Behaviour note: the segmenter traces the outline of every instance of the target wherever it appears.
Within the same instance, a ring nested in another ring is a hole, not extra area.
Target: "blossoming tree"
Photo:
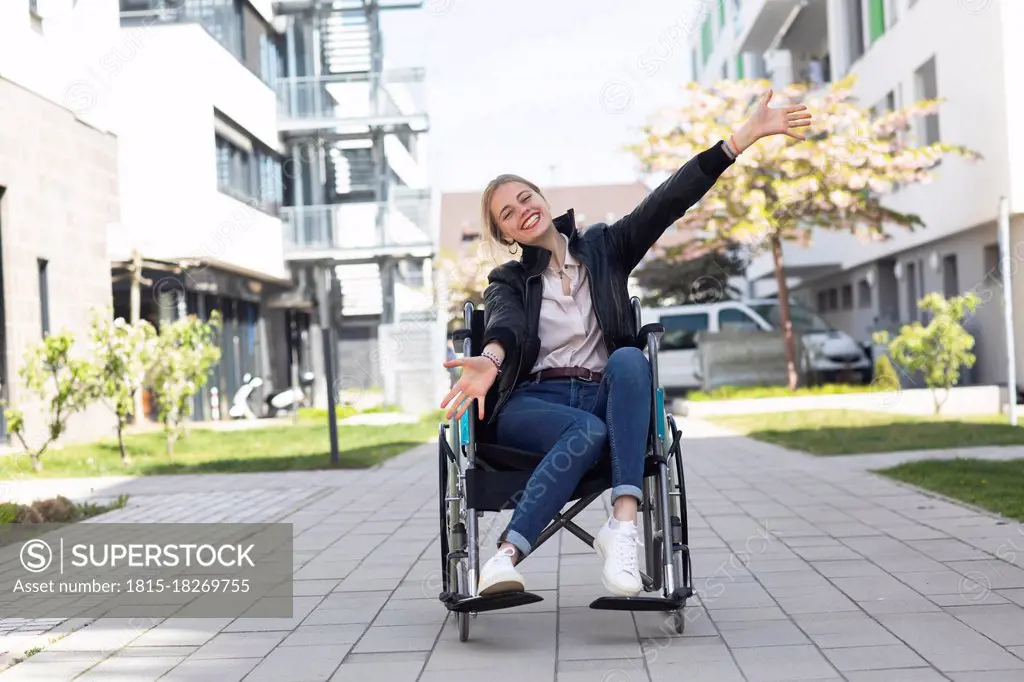
[[[786,351],[788,383],[792,390],[799,383],[782,246],[784,241],[809,246],[815,230],[847,231],[862,239],[879,241],[889,239],[888,226],[912,229],[925,226],[917,214],[898,212],[883,203],[883,198],[903,186],[930,181],[935,167],[946,154],[976,160],[981,156],[962,146],[939,142],[918,145],[911,134],[914,120],[936,113],[943,100],[924,100],[878,115],[857,103],[854,93],[855,79],[852,75],[832,84],[828,89],[809,92],[804,86],[794,85],[774,94],[771,105],[806,104],[815,119],[802,141],[779,135],[762,139],[741,153],[733,168],[721,176],[702,200],[680,222],[678,228],[694,234],[696,245],[711,252],[728,243],[745,243],[754,254],[770,252],[773,258]],[[669,172],[738,128],[771,87],[767,81],[722,81],[707,89],[692,83],[685,86],[689,102],[684,107],[668,111],[644,127],[644,140],[630,147],[648,173]]]

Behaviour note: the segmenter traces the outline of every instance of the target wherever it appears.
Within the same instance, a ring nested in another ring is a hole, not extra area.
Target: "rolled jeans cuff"
[[[624,495],[629,495],[635,497],[638,502],[642,502],[643,494],[639,487],[631,485],[619,485],[612,488],[611,497],[611,503],[614,504],[618,498]]]
[[[529,553],[531,549],[531,546],[524,536],[515,530],[509,529],[506,533],[503,541],[514,545],[520,553],[520,558],[525,558]]]

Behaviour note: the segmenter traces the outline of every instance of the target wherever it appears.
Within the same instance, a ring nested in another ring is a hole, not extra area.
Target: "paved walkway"
[[[0,682],[72,680],[258,682],[405,682],[535,680],[577,682],[830,680],[995,682],[1024,680],[1024,527],[917,492],[865,471],[906,456],[814,458],[734,436],[703,423],[685,422],[691,538],[699,599],[690,603],[686,634],[677,637],[659,615],[591,611],[586,605],[601,593],[597,558],[577,538],[562,532],[522,565],[529,586],[546,600],[520,609],[482,614],[471,622],[470,642],[462,643],[436,596],[440,589],[435,448],[426,445],[370,471],[190,476],[116,481],[99,495],[132,494],[129,506],[110,515],[109,521],[285,521],[295,524],[295,611],[290,619],[143,619],[78,622],[0,620],[0,650],[21,651],[47,629],[46,637],[81,627],[0,675]],[[592,530],[605,520],[607,507],[596,505],[579,517]],[[488,545],[505,517],[488,515]]]

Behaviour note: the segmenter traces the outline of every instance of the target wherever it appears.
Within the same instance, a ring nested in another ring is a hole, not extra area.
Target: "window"
[[[853,289],[851,284],[847,284],[842,287],[841,294],[841,304],[843,310],[851,310],[853,307]]]
[[[943,289],[945,298],[950,298],[959,295],[960,291],[958,275],[957,260],[956,254],[949,254],[944,257],[942,265],[943,279]]]
[[[711,17],[709,14],[703,23],[701,31],[701,50],[702,64],[706,64],[712,50],[712,36]]]
[[[698,51],[696,47],[694,47],[691,54],[691,68],[692,72],[691,76],[693,81],[696,82],[700,81],[699,74],[699,70],[700,64]]]
[[[828,299],[828,295],[827,291],[822,290],[817,293],[817,309],[819,313],[823,313],[827,311]]]
[[[696,349],[696,333],[703,331],[707,331],[709,327],[709,318],[707,313],[692,313],[694,314],[671,315],[662,316],[659,321],[665,328],[659,347],[660,351],[677,350],[685,350]]]
[[[833,327],[825,320],[801,304],[796,301],[790,301],[789,309],[791,322],[793,329],[800,333],[819,332],[833,331]],[[779,303],[770,303],[766,304],[756,304],[752,306],[753,310],[775,329],[781,329],[781,307]],[[822,291],[819,295],[819,302],[821,302],[821,295],[829,293]]]
[[[741,310],[732,308],[727,308],[719,311],[718,317],[719,329],[723,331],[733,329],[755,331],[761,330],[761,326],[745,312]]]
[[[725,0],[718,0],[718,27],[719,33],[724,28],[726,21],[726,11]]]
[[[872,304],[872,294],[870,285],[867,280],[863,279],[858,282],[858,304],[859,308],[871,308]]]
[[[215,133],[218,187],[221,191],[243,200],[255,199],[265,212],[276,213],[283,200],[282,173],[280,160],[273,154],[261,148],[256,140],[252,140],[252,151],[244,149],[222,135]]]
[[[736,55],[736,78],[740,80],[744,79],[744,55],[745,54],[741,53]]]
[[[906,283],[906,305],[907,315],[906,320],[913,321],[919,319],[917,277],[916,263],[910,262],[905,264],[904,276]]]
[[[831,311],[838,309],[838,289],[833,288],[828,291],[828,309]]]
[[[918,100],[929,100],[938,98],[936,64],[934,56],[915,71],[915,87]],[[940,137],[938,114],[932,114],[917,120],[918,127],[917,134],[921,144],[932,144],[939,141]]]
[[[899,6],[902,0],[886,0],[885,7],[885,26],[887,30],[894,26],[899,19]]]
[[[40,301],[41,329],[44,338],[49,334],[50,330],[49,307],[48,280],[48,261],[44,259],[37,259],[38,277],[38,285]]]
[[[987,283],[991,285],[1000,286],[1002,277],[1002,266],[1000,259],[999,247],[998,244],[990,244],[983,247],[983,266]]]
[[[864,28],[862,4],[861,0],[854,0],[846,3],[849,14],[849,60],[851,64],[861,57],[864,53]]]
[[[885,19],[885,8],[886,0],[868,0],[868,18],[869,40],[872,45],[884,34],[886,26]]]

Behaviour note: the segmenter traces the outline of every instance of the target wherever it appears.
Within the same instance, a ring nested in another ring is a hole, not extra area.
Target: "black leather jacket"
[[[733,163],[720,142],[690,160],[646,197],[633,211],[611,224],[597,223],[581,232],[577,230],[572,209],[553,220],[557,230],[567,236],[569,250],[586,269],[596,315],[609,355],[618,348],[637,345],[627,281],[630,274],[659,237],[710,189],[721,173]],[[485,428],[490,427],[514,389],[535,365],[540,347],[538,331],[542,291],[541,273],[547,268],[551,255],[545,248],[524,246],[522,261],[509,261],[491,271],[484,294],[484,346],[493,341],[500,343],[505,352],[501,375],[491,388],[485,401]]]

